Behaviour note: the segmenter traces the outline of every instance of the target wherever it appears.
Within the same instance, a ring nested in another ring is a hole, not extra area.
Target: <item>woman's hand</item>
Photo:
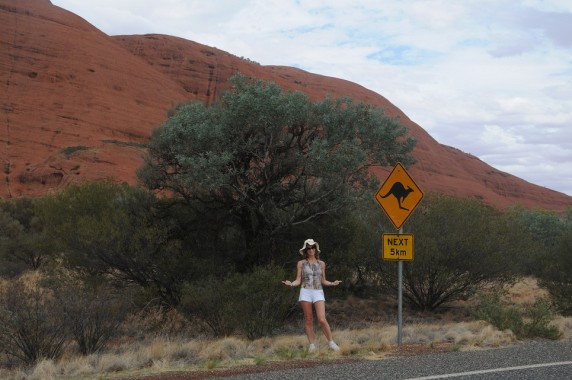
[[[339,285],[342,281],[340,280],[336,280],[332,282],[330,282],[331,286],[335,286]]]
[[[282,283],[288,286],[292,287],[293,285],[294,284],[290,281],[288,280],[284,280],[286,281],[282,281]]]

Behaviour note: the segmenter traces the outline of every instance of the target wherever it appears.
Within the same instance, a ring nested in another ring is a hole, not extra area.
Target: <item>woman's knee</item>
[[[319,317],[317,318],[318,322],[321,326],[327,326],[328,324],[326,317],[325,316],[323,317]]]

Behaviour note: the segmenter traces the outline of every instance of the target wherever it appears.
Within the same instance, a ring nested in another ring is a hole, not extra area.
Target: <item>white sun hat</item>
[[[303,246],[299,251],[302,256],[304,256],[304,252],[307,248],[309,246],[315,245],[318,255],[320,253],[319,244],[315,241],[312,239],[308,239],[304,241],[304,245]]]

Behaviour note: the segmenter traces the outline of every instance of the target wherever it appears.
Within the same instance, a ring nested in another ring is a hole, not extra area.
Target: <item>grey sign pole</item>
[[[397,342],[398,346],[402,346],[402,329],[403,325],[402,316],[402,307],[403,309],[402,301],[402,297],[403,291],[402,287],[403,281],[403,261],[399,259],[398,264],[398,331]],[[403,235],[403,228],[401,227],[398,233]]]

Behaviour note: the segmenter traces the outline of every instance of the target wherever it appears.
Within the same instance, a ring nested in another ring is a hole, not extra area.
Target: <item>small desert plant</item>
[[[550,301],[545,298],[540,298],[528,309],[525,315],[528,322],[524,324],[525,336],[530,337],[542,337],[555,340],[559,338],[561,334],[557,327],[551,324],[555,317],[554,309]]]
[[[221,362],[221,360],[219,359],[211,359],[207,361],[206,366],[207,369],[214,369],[220,366]]]
[[[490,294],[481,294],[479,298],[480,302],[480,306],[474,315],[477,318],[487,321],[500,330],[511,330],[518,339],[525,338],[541,337],[551,339],[557,339],[560,334],[557,327],[550,324],[554,318],[554,313],[550,305],[549,301],[544,298],[538,299],[523,312],[517,305],[503,299],[499,293],[494,293]]]
[[[297,351],[287,347],[281,347],[277,349],[276,353],[277,357],[283,360],[290,360],[295,359],[297,355]]]
[[[268,359],[264,357],[258,356],[254,358],[254,361],[255,365],[265,365],[268,361]]]

